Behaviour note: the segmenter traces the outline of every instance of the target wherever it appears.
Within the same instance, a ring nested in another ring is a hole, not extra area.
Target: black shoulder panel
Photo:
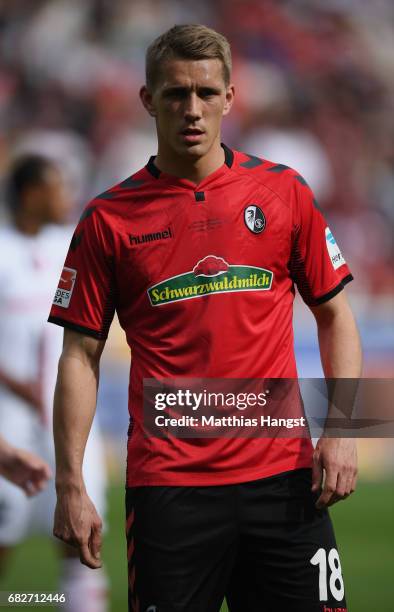
[[[131,189],[140,187],[146,181],[142,180],[134,179],[132,175],[124,180],[120,183],[112,190],[112,188],[96,196],[95,199],[110,200],[115,198],[119,194],[121,189]]]
[[[267,169],[267,171],[276,173],[281,172],[285,170],[289,169],[289,166],[282,164],[277,164]]]
[[[308,186],[308,184],[306,180],[300,175],[296,175],[295,177],[297,181],[298,180],[301,184],[301,185],[306,186]]]
[[[82,240],[84,232],[81,230],[78,235],[75,231],[74,233],[71,240],[70,245],[70,249],[73,251],[75,251],[80,244]]]
[[[133,177],[129,177],[120,183],[119,186],[121,188],[136,188],[141,186],[146,181],[142,180],[134,179]]]
[[[255,156],[249,155],[248,154],[249,159],[247,161],[240,163],[240,166],[245,168],[250,169],[257,167],[263,164],[263,161],[259,158]]]
[[[99,195],[95,196],[95,199],[107,200],[111,200],[112,199],[116,196],[116,192],[106,191]]]
[[[93,214],[97,207],[96,206],[92,206],[90,207],[85,209],[82,214],[79,220],[79,224],[80,223]]]

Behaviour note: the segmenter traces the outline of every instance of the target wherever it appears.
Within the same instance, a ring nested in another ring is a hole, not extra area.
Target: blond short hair
[[[174,58],[190,60],[211,59],[218,59],[222,62],[224,83],[228,86],[230,82],[232,65],[230,45],[226,38],[214,30],[203,25],[194,24],[176,25],[155,39],[148,48],[146,54],[146,84],[150,90],[154,87],[160,74],[160,68],[163,62]]]

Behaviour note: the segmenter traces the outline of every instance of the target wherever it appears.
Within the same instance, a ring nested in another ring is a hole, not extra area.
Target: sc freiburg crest
[[[251,232],[255,234],[259,234],[265,229],[266,225],[266,221],[265,216],[262,210],[257,205],[251,204],[245,208],[244,213],[244,220],[246,225]]]

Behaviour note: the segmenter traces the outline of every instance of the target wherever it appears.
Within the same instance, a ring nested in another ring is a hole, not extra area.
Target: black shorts
[[[135,487],[126,490],[126,520],[129,572],[129,610],[135,612],[218,612],[225,596],[230,612],[329,612],[347,610],[341,568],[331,521],[326,510],[317,511],[314,505],[319,493],[311,494],[311,469],[301,469],[251,482],[231,485],[198,487]]]

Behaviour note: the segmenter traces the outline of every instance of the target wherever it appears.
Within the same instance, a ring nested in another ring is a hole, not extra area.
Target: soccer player
[[[52,407],[58,360],[62,347],[62,333],[56,328],[47,324],[47,305],[53,294],[53,286],[59,276],[72,233],[69,226],[63,225],[71,207],[61,173],[53,163],[38,155],[27,155],[15,160],[6,179],[6,197],[11,221],[0,229],[1,256],[0,261],[0,430],[7,442],[38,455],[54,468],[54,450],[52,428]],[[29,499],[13,484],[3,481],[0,488],[0,566],[4,567],[12,548],[24,539],[29,532],[36,531],[51,534],[56,497],[53,481],[35,499]],[[99,572],[94,575],[80,564],[77,551],[64,545],[59,547],[62,558],[60,565],[60,589],[66,596],[65,610],[101,612],[106,606],[104,591],[106,587],[105,574]],[[88,447],[84,464],[87,485],[102,512],[104,508],[104,470],[100,438],[95,431]]]
[[[42,490],[48,480],[51,476],[51,471],[49,465],[36,455],[10,445],[1,435],[0,438],[0,475],[22,488],[28,496],[36,494]]]
[[[286,610],[312,612],[346,608],[341,566],[327,506],[350,495],[356,484],[356,449],[354,441],[322,436],[314,450],[309,437],[249,439],[245,437],[188,438],[148,436],[143,421],[143,380],[181,377],[214,378],[297,378],[293,345],[292,312],[295,285],[316,319],[322,363],[326,378],[359,377],[362,353],[355,323],[343,289],[352,276],[306,182],[294,169],[239,152],[220,143],[221,121],[230,111],[234,97],[229,43],[222,35],[200,24],[173,27],[149,46],[146,59],[146,84],[140,90],[141,101],[156,123],[158,151],[141,170],[93,199],[87,206],[76,229],[49,319],[65,328],[55,399],[54,435],[57,452],[55,535],[79,549],[82,562],[93,568],[100,567],[100,517],[86,491],[80,469],[95,409],[100,358],[115,309],[133,355],[130,378],[130,405],[126,497],[130,610],[218,612],[225,595],[231,612]]]

